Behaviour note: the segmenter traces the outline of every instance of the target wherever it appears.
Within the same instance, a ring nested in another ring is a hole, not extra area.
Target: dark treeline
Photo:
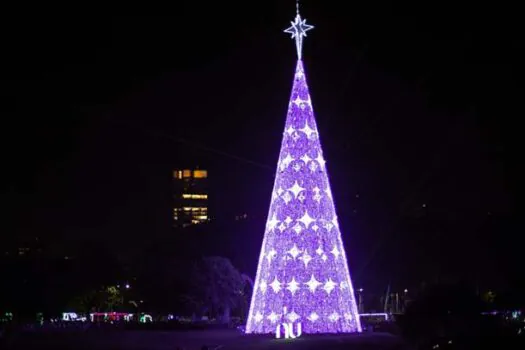
[[[85,235],[78,239],[46,240],[42,238],[29,237],[8,247],[0,259],[0,272],[2,276],[2,287],[0,291],[0,310],[31,316],[38,312],[53,315],[78,309],[78,300],[110,286],[130,284],[131,288],[123,296],[127,303],[118,307],[132,311],[138,308],[151,312],[185,312],[187,304],[184,298],[189,292],[194,265],[204,256],[218,256],[228,258],[238,272],[254,278],[263,235],[264,218],[229,222],[213,221],[209,224],[180,229],[173,229],[168,233],[149,233],[139,237],[126,237],[125,232],[113,236]],[[508,252],[508,259],[499,266],[491,257],[476,250],[480,246],[490,246],[490,236],[500,232],[499,237],[507,235],[513,229],[497,224],[492,218],[472,236],[471,251],[452,249],[434,233],[442,229],[432,217],[419,216],[400,221],[394,229],[412,237],[412,247],[399,247],[402,242],[386,237],[384,245],[369,264],[354,257],[359,237],[347,250],[355,288],[365,287],[366,306],[380,311],[380,300],[390,283],[392,292],[408,289],[412,295],[427,284],[460,281],[467,284],[481,296],[492,290],[496,296],[491,307],[510,309],[524,304],[521,276],[504,267],[519,257],[511,248]],[[382,272],[374,273],[381,264],[387,268]],[[502,250],[502,247],[492,244],[492,250]],[[104,303],[99,302],[100,309],[105,308]],[[446,264],[447,258],[454,262]]]

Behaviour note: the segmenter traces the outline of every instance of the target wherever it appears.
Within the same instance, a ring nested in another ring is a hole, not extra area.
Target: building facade
[[[173,219],[174,223],[174,227],[186,227],[194,224],[198,224],[210,221],[208,209],[208,174],[207,170],[197,169],[193,170],[187,169],[173,171],[174,197]]]

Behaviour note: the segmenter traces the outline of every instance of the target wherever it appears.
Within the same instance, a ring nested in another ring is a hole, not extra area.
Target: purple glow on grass
[[[337,218],[310,98],[302,61],[298,59],[270,206],[245,333],[275,333],[277,325],[284,322],[301,323],[303,333],[348,333],[361,331],[360,321]]]

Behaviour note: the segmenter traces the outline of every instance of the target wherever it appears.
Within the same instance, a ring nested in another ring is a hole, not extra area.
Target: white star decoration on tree
[[[335,226],[330,222],[324,222],[323,225],[323,227],[327,229],[327,231],[329,231]]]
[[[287,317],[292,323],[296,321],[296,320],[300,318],[300,316],[296,313],[293,311],[292,312],[286,315],[286,319]]]
[[[279,220],[277,220],[275,213],[272,218],[267,222],[267,230],[270,231],[274,229],[279,222]]]
[[[308,264],[313,258],[308,254],[307,250],[305,250],[303,254],[299,259],[302,260],[305,265],[305,268],[307,268]]]
[[[322,284],[322,283],[316,280],[314,275],[312,273],[311,278],[307,283],[305,283],[309,288],[312,293],[314,293],[318,286]]]
[[[307,100],[302,100],[298,95],[295,100],[293,102],[296,106],[302,108],[300,109],[304,109],[307,104],[310,108],[311,106],[311,101],[309,96]]]
[[[289,282],[287,288],[292,294],[293,296],[295,293],[299,288],[299,284],[296,280],[295,282],[295,278],[292,278],[292,281]]]
[[[329,319],[333,322],[337,322],[337,319],[338,321],[340,317],[338,313],[337,312],[333,312],[329,317]]]
[[[313,159],[311,158],[306,154],[300,158],[305,164],[306,165]]]
[[[297,183],[299,182],[295,181],[294,185],[288,189],[289,191],[293,192],[295,197],[297,198],[298,194],[302,191],[306,189],[302,187]]]
[[[324,170],[326,161],[325,161],[320,152],[319,151],[317,158],[315,160],[318,162],[321,169],[322,170]]]
[[[312,25],[306,24],[306,19],[303,20],[298,12],[294,21],[290,23],[292,26],[283,31],[292,35],[292,39],[295,39],[298,58],[301,59],[302,55],[302,48],[303,38],[307,36],[306,32],[314,28]]]
[[[308,212],[306,211],[302,218],[298,220],[304,224],[306,229],[308,229],[308,228],[311,223],[316,221],[316,220],[309,216]]]
[[[267,284],[265,280],[262,280],[259,286],[262,293],[266,293],[265,292],[267,288]]]
[[[279,318],[281,316],[272,311],[270,315],[267,317],[269,321],[270,320],[273,323],[275,323]]]
[[[276,276],[274,280],[270,285],[276,294],[277,293],[281,290],[281,284],[277,279],[277,277]]]
[[[303,101],[298,95],[295,100],[293,102],[297,107],[301,107],[300,106],[303,102]]]
[[[310,162],[309,166],[309,170],[310,168],[311,172],[315,172],[317,170],[318,166],[319,165],[315,162]]]
[[[312,322],[314,322],[319,319],[319,317],[317,313],[313,312],[306,318]]]
[[[282,198],[285,202],[287,205],[292,199],[292,198],[289,192],[286,192],[282,197]]]
[[[268,263],[271,263],[271,260],[277,255],[277,251],[276,250],[272,248],[267,254],[266,259],[267,257]]]
[[[288,155],[283,159],[282,160],[280,166],[281,171],[284,171],[288,166],[288,165],[295,159],[291,157],[290,154],[286,154]]]
[[[291,126],[290,126],[285,130],[285,134],[286,132],[290,137],[295,131],[295,129]]]
[[[334,258],[337,258],[340,254],[340,253],[336,246],[334,244],[334,246],[331,252],[334,256]]]
[[[293,258],[295,260],[296,258],[301,252],[297,247],[295,244],[294,245],[288,252]]]
[[[333,289],[334,289],[336,285],[330,278],[325,284],[323,288],[329,295]]]

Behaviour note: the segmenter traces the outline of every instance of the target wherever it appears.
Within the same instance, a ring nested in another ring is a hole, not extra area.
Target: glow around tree
[[[245,333],[274,333],[278,325],[285,323],[294,325],[300,323],[303,333],[342,333],[361,332],[361,327],[355,297],[324,160],[301,56],[302,41],[305,31],[312,28],[298,14],[288,31],[296,39],[298,58],[270,206]]]

